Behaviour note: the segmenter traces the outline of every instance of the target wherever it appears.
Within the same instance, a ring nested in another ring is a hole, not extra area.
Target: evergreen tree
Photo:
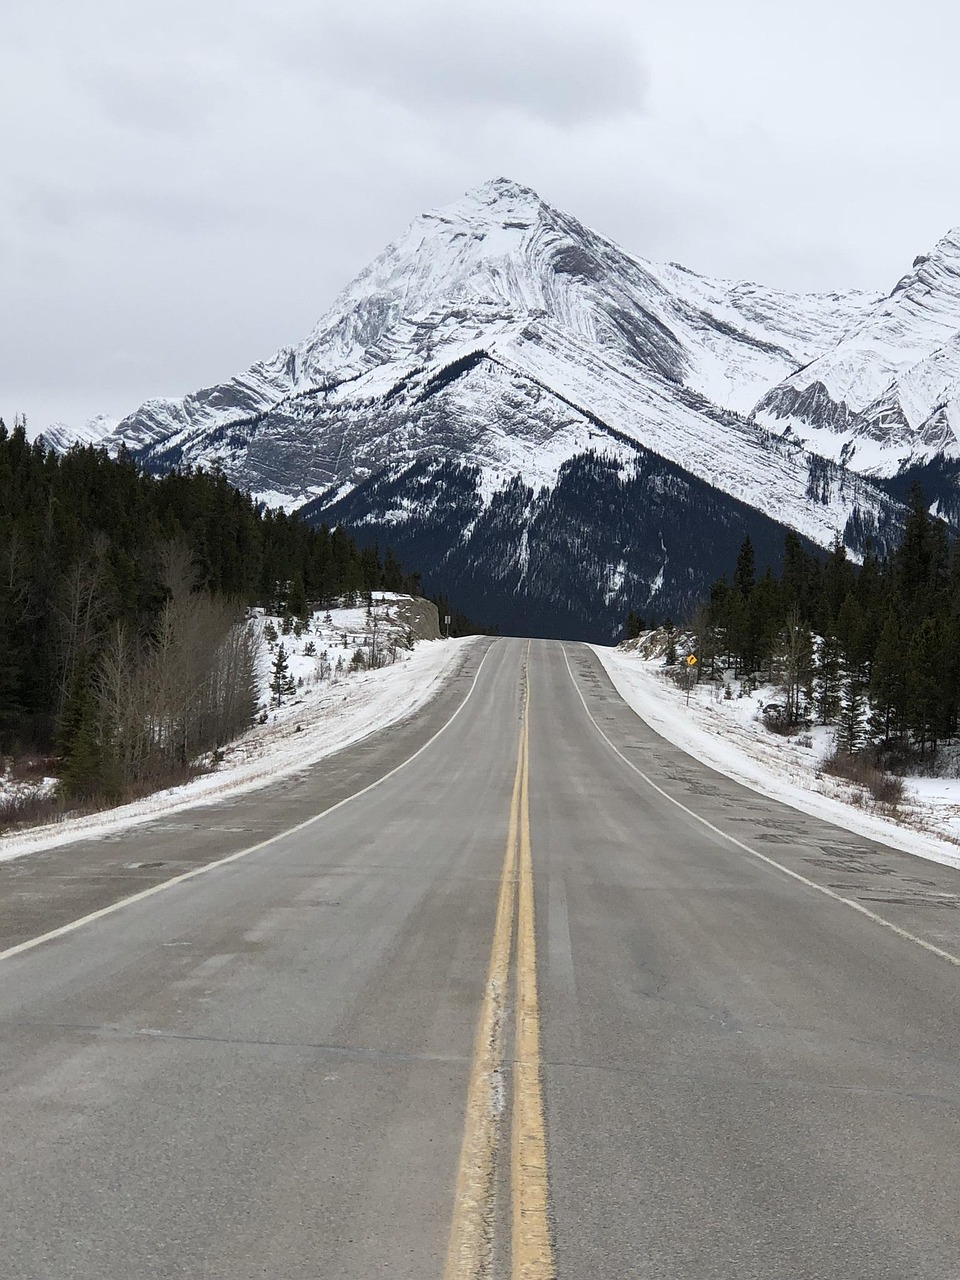
[[[635,639],[645,630],[645,626],[643,618],[631,609],[627,615],[625,634],[626,639]]]
[[[24,711],[20,693],[20,678],[19,647],[8,628],[4,625],[2,596],[0,599],[0,752],[9,751],[21,725]]]
[[[920,622],[908,647],[906,691],[906,722],[924,755],[928,744],[935,749],[941,735],[945,717],[940,695],[939,668],[943,658],[942,638],[935,618],[927,617]]]
[[[746,536],[738,552],[733,582],[733,588],[743,600],[747,600],[753,590],[755,578],[755,556],[751,538]]]
[[[869,667],[873,652],[875,637],[868,618],[855,593],[851,591],[843,601],[836,620],[835,631],[845,669],[851,677],[861,682],[869,678]]]
[[[731,623],[731,606],[732,592],[726,580],[721,578],[713,582],[710,589],[710,597],[707,609],[709,621],[714,633],[716,650],[724,667],[730,666],[735,649],[736,638]]]
[[[667,643],[665,654],[665,664],[669,666],[675,666],[678,660],[677,643],[677,636],[673,623],[668,620],[664,625]]]
[[[769,568],[755,585],[749,597],[747,609],[747,633],[744,660],[749,671],[769,669],[781,630],[783,617],[778,583]]]
[[[296,690],[290,674],[289,661],[285,646],[281,643],[278,647],[271,672],[270,691],[277,707],[282,704],[283,698]]]
[[[960,730],[960,539],[950,543],[947,526],[930,515],[921,490],[913,487],[901,545],[885,559],[879,559],[868,543],[860,569],[852,563],[839,537],[826,557],[809,556],[796,535],[787,534],[779,580],[767,572],[757,581],[751,546],[746,541],[740,548],[732,585],[722,578],[712,584],[707,612],[716,650],[743,680],[769,666],[772,676],[782,683],[787,701],[787,718],[793,720],[811,697],[818,720],[826,724],[838,723],[838,741],[852,751],[869,738],[879,742],[904,741],[924,752]],[[815,659],[809,666],[801,655],[808,641],[816,649]]]
[[[835,626],[843,604],[853,588],[855,577],[853,567],[849,560],[846,548],[839,536],[835,541],[826,562],[824,569],[821,603],[821,619],[824,631],[828,625]]]
[[[842,686],[840,645],[834,633],[829,629],[821,640],[816,657],[814,682],[815,696],[815,707],[818,720],[823,724],[830,724],[838,713]]]
[[[285,614],[293,618],[303,620],[308,616],[308,603],[302,573],[297,572],[290,582],[286,601]]]
[[[895,607],[888,612],[878,640],[870,678],[870,691],[873,707],[870,725],[872,734],[887,743],[901,734],[905,722],[907,699],[907,674],[903,628],[899,609]]]
[[[931,521],[921,485],[915,482],[911,487],[908,499],[908,516],[905,526],[903,539],[896,556],[897,584],[905,601],[910,604],[927,583],[930,564],[931,546]]]
[[[116,798],[112,772],[107,778],[105,749],[94,699],[87,689],[74,706],[71,726],[64,754],[60,777],[65,796],[73,800],[85,800],[100,795]]]
[[[847,754],[854,754],[864,745],[866,726],[866,707],[863,687],[858,677],[849,675],[844,681],[839,704],[837,736],[837,747]]]
[[[784,616],[795,610],[798,619],[810,626],[811,618],[811,589],[813,577],[811,558],[804,549],[802,542],[798,535],[789,529],[785,535],[782,568],[779,583],[780,595]]]

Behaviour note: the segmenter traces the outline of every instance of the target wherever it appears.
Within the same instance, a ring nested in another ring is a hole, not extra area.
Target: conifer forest
[[[787,533],[781,572],[757,574],[751,540],[743,541],[732,576],[713,582],[709,599],[690,622],[687,640],[699,658],[698,678],[780,683],[783,701],[771,709],[771,726],[786,730],[807,721],[836,725],[837,752],[851,756],[866,752],[884,760],[929,755],[960,728],[960,542],[950,540],[944,524],[929,513],[922,491],[916,486],[910,494],[909,515],[900,545],[887,558],[879,559],[868,550],[861,566],[853,564],[839,540],[825,559],[806,551],[797,535]],[[644,621],[631,613],[626,629],[636,635]]]
[[[196,754],[216,748],[251,724],[256,707],[255,636],[245,619],[252,604],[295,616],[345,597],[360,598],[374,590],[417,591],[419,579],[404,574],[392,554],[362,549],[342,531],[309,527],[297,517],[262,508],[219,475],[191,470],[156,477],[144,474],[126,454],[113,458],[93,447],[75,447],[63,455],[27,439],[22,423],[9,431],[0,421],[0,753],[15,756],[29,751],[53,757],[67,799],[108,801],[135,795],[186,775]]]

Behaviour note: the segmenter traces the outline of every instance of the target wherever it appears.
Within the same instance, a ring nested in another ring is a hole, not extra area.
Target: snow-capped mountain
[[[59,451],[63,451],[74,445],[87,445],[98,446],[112,443],[115,433],[120,421],[117,417],[101,413],[77,429],[59,421],[44,429],[43,439],[47,445]]]
[[[175,400],[151,400],[120,423],[112,434],[152,465],[219,465],[233,481],[290,505],[335,487],[344,489],[404,452],[413,457],[422,447],[461,447],[460,460],[479,463],[489,490],[518,471],[528,483],[550,483],[570,451],[599,438],[588,415],[714,480],[725,490],[749,500],[767,437],[741,418],[765,391],[835,342],[872,299],[853,293],[797,297],[754,285],[712,281],[675,265],[659,266],[636,259],[515,183],[498,178],[449,207],[422,216],[342,293],[306,340],[224,384]],[[444,414],[457,413],[456,440],[441,428],[431,400],[454,379],[459,384]],[[720,428],[703,424],[706,398],[710,415],[726,419]],[[796,488],[792,473],[779,485],[786,500]],[[531,415],[531,397],[549,404]],[[499,406],[495,416],[485,410],[491,397]],[[804,471],[795,458],[786,471]]]
[[[919,257],[889,295],[869,306],[835,345],[766,392],[756,407],[755,419],[771,430],[782,431],[814,451],[872,475],[889,476],[938,456],[960,458],[960,227],[944,237],[930,254]]]
[[[127,445],[153,470],[184,464],[221,467],[230,480],[276,504],[300,505],[316,520],[339,520],[417,555],[432,584],[455,590],[469,578],[483,600],[491,589],[520,600],[538,594],[549,577],[536,539],[572,534],[567,553],[589,562],[575,584],[559,573],[550,608],[576,595],[581,616],[609,629],[628,604],[675,612],[691,603],[750,526],[772,556],[786,526],[822,547],[841,535],[857,554],[867,536],[881,543],[897,528],[901,509],[888,493],[852,469],[876,460],[837,441],[860,440],[859,408],[841,379],[803,381],[806,373],[837,357],[859,334],[872,335],[892,301],[854,292],[807,295],[706,278],[675,264],[658,265],[636,258],[512,181],[496,178],[452,205],[421,216],[341,293],[307,339],[227,382],[177,400],[151,400],[116,426],[106,443]],[[933,334],[935,325],[914,323],[925,289],[945,294],[924,311],[938,316],[937,351],[947,345],[949,267],[926,264],[896,291],[900,332]],[[950,362],[916,340],[897,386],[914,386],[913,413]],[[808,434],[830,430],[827,459],[803,445]],[[822,400],[838,405],[836,387],[848,397],[826,426],[816,417]],[[888,325],[884,359],[893,362],[897,327]],[[693,555],[708,510],[714,534]],[[863,386],[885,383],[878,366],[862,373]],[[860,343],[861,365],[880,344],[867,336]],[[487,562],[495,545],[499,562],[491,578]],[[932,368],[907,381],[924,358]],[[924,440],[936,439],[927,413]]]

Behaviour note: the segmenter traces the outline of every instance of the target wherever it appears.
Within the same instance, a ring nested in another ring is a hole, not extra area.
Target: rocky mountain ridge
[[[422,215],[343,291],[307,338],[226,383],[177,400],[151,400],[102,437],[109,448],[124,443],[152,470],[181,465],[218,466],[235,483],[273,503],[304,508],[310,519],[347,522],[357,533],[401,547],[426,544],[418,531],[433,524],[427,583],[452,591],[466,578],[521,601],[537,595],[530,538],[540,538],[561,513],[610,548],[601,561],[592,556],[588,585],[570,586],[584,618],[599,613],[606,628],[626,603],[677,612],[702,592],[706,567],[683,551],[682,528],[697,519],[691,500],[714,512],[719,549],[734,541],[751,511],[780,535],[788,527],[823,548],[840,535],[856,556],[868,538],[881,547],[898,529],[902,510],[884,478],[958,456],[952,382],[960,309],[960,242],[948,236],[886,299],[857,292],[799,295],[748,283],[711,280],[676,264],[657,265],[635,257],[511,180],[497,178],[445,208]],[[621,553],[604,531],[617,521],[595,480],[599,473],[647,509],[623,529]],[[500,559],[508,542],[511,574],[490,577],[483,565],[496,524]],[[952,482],[942,478],[942,511],[950,515]],[[653,542],[637,557],[629,546],[631,536]]]

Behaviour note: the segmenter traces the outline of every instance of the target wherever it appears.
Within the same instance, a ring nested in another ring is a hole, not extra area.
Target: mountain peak
[[[468,190],[460,200],[439,209],[426,216],[438,218],[442,221],[452,218],[464,218],[471,222],[479,218],[486,222],[498,222],[505,224],[515,221],[529,225],[539,219],[547,207],[536,191],[505,176],[498,176]]]
[[[522,202],[540,204],[541,200],[536,191],[506,176],[496,176],[467,192],[467,196],[482,199],[486,204],[503,201],[511,203]]]
[[[910,269],[897,283],[891,292],[892,297],[919,286],[922,292],[929,293],[931,289],[947,284],[949,293],[956,294],[957,277],[960,273],[960,226],[954,226],[928,252],[922,253],[915,258]]]

